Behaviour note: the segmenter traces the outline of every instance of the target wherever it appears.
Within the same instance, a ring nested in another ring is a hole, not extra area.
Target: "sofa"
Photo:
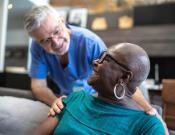
[[[0,87],[0,135],[31,135],[37,126],[43,121],[47,118],[48,110],[49,112],[49,107],[42,103],[43,102],[36,101],[34,97],[32,95],[31,91],[14,89],[10,88],[6,88]]]

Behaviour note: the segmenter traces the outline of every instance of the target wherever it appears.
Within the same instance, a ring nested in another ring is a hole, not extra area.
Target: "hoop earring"
[[[114,90],[113,91],[116,98],[120,100],[121,98],[122,100],[125,95],[125,89],[123,85],[124,84],[118,83],[120,84],[116,84],[114,87]],[[121,86],[123,91],[124,92],[120,95],[122,96],[118,96],[116,92],[117,88],[118,87]]]

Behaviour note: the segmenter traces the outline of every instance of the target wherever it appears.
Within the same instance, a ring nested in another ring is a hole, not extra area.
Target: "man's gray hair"
[[[57,11],[53,8],[47,5],[42,5],[44,6],[38,6],[31,9],[24,17],[24,27],[28,32],[29,33],[36,28],[40,27],[41,23],[46,16],[50,14],[54,14],[55,16],[59,16],[58,15]]]

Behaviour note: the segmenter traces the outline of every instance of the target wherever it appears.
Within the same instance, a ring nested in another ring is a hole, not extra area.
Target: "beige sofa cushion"
[[[34,101],[29,99],[24,98],[20,98],[8,96],[0,96],[0,135],[31,135],[34,129],[46,118],[47,118],[47,114],[49,110],[49,107],[42,103],[38,101]]]

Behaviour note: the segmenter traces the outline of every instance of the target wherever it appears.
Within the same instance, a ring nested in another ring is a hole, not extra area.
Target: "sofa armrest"
[[[34,96],[33,95],[31,90],[26,90],[16,89],[12,88],[0,87],[0,96],[9,96],[18,97],[30,99],[35,100]]]

